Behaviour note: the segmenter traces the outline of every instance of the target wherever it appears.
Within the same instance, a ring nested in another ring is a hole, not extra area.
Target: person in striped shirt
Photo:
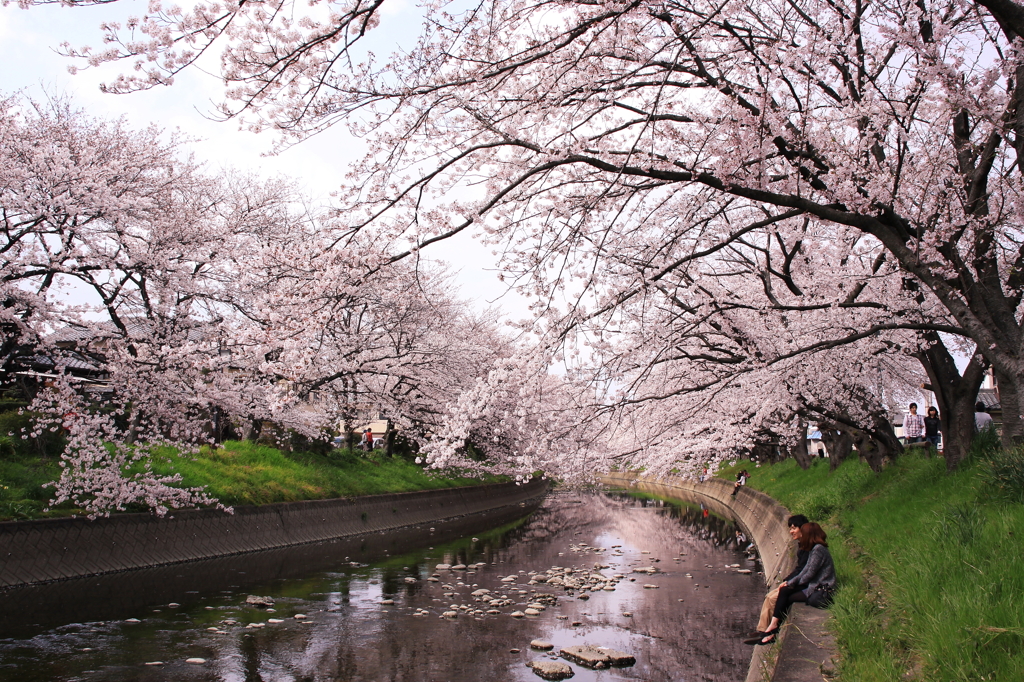
[[[919,443],[924,441],[925,431],[925,425],[924,416],[917,414],[917,404],[912,402],[909,406],[909,414],[905,415],[903,425],[904,435],[908,444],[913,443]]]

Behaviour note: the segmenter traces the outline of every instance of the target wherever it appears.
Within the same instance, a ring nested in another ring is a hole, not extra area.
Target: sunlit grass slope
[[[284,454],[278,449],[248,442],[228,441],[220,448],[204,448],[197,455],[184,457],[171,453],[168,461],[153,467],[160,473],[181,473],[183,486],[206,486],[209,493],[225,504],[256,504],[377,494],[453,487],[505,480],[494,477],[485,480],[460,476],[457,471],[431,475],[414,463],[397,457],[385,457],[380,450],[369,454],[337,450],[328,455],[305,453]]]
[[[153,468],[158,474],[182,474],[181,487],[205,486],[210,495],[227,505],[260,504],[436,489],[499,482],[507,479],[495,476],[467,477],[456,471],[428,472],[414,463],[399,457],[386,457],[380,450],[369,453],[336,449],[325,455],[302,452],[284,453],[278,449],[248,442],[229,441],[216,448],[205,447],[195,455],[181,456],[177,451],[167,448],[157,451]],[[61,476],[58,457],[12,452],[0,452],[0,521],[65,516],[78,512],[68,504],[49,512],[45,511],[54,489],[45,485]],[[145,511],[134,507],[128,511]]]
[[[834,628],[841,651],[840,679],[849,682],[884,680],[997,680],[1009,682],[1024,679],[1024,510],[1018,489],[992,473],[994,469],[1020,471],[1024,456],[990,451],[977,454],[961,471],[947,475],[942,458],[929,459],[922,454],[907,454],[877,475],[861,462],[851,460],[830,474],[828,460],[816,460],[810,470],[801,470],[793,460],[757,468],[746,460],[719,473],[730,478],[743,466],[752,474],[748,484],[776,498],[795,513],[804,513],[825,526],[841,584],[833,609]]]

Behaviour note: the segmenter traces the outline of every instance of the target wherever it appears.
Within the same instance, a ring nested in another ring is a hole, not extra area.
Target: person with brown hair
[[[781,584],[771,620],[761,639],[754,643],[766,645],[772,643],[777,636],[780,624],[785,618],[793,602],[802,601],[820,607],[827,605],[836,584],[836,578],[833,560],[827,548],[827,535],[818,523],[810,522],[801,526],[799,545],[801,549],[809,552],[807,561],[802,571],[791,581],[787,581]]]
[[[790,537],[798,543],[795,566],[791,572],[780,584],[768,592],[764,598],[758,623],[757,629],[747,635],[749,639],[744,643],[755,644],[763,637],[767,629],[776,604],[781,586],[794,579],[801,573],[805,566],[810,553],[798,547],[801,535],[801,527],[809,521],[806,516],[799,514],[789,517],[787,524]]]

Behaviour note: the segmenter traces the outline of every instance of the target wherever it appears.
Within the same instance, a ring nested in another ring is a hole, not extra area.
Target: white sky
[[[176,78],[175,85],[127,95],[101,94],[98,83],[111,80],[127,63],[83,70],[73,77],[67,69],[72,62],[56,53],[57,46],[66,41],[77,47],[102,47],[99,25],[105,21],[124,21],[125,16],[143,14],[146,5],[136,0],[123,0],[109,5],[72,8],[51,5],[22,10],[13,5],[0,8],[0,95],[21,91],[38,100],[50,93],[71,95],[75,104],[100,117],[125,117],[134,128],[154,123],[165,129],[177,128],[200,141],[192,146],[197,158],[206,161],[211,168],[228,167],[253,170],[265,176],[286,175],[296,179],[309,197],[325,202],[352,160],[360,155],[359,145],[340,126],[273,157],[263,157],[275,141],[271,134],[257,135],[239,130],[235,122],[218,123],[207,118],[213,102],[221,99],[221,85],[217,78],[192,70]],[[475,301],[481,308],[493,302],[515,320],[529,315],[524,300],[499,282],[491,252],[464,234],[435,246],[428,255],[449,263],[460,273],[457,279],[464,297]],[[380,44],[377,50],[381,57],[390,52],[399,40],[409,40],[418,30],[418,13],[408,0],[392,0],[384,5],[393,16],[385,34],[377,39],[393,41],[391,46]]]

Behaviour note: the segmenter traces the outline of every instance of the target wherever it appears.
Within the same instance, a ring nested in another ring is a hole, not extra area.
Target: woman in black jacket
[[[927,414],[924,420],[925,428],[925,441],[931,444],[933,449],[938,450],[940,438],[941,421],[936,407],[930,406],[927,410]]]
[[[785,618],[792,603],[798,601],[807,601],[818,590],[830,593],[835,589],[836,579],[833,560],[827,548],[826,535],[818,523],[811,522],[801,526],[800,548],[809,552],[807,561],[802,571],[791,581],[784,582],[781,586],[771,621],[763,637],[757,643],[766,645],[772,643],[776,638],[780,624]]]
[[[747,634],[747,644],[756,644],[764,635],[764,631],[768,629],[781,586],[794,579],[801,573],[806,564],[809,552],[799,548],[802,526],[809,522],[808,518],[801,514],[790,516],[787,522],[790,537],[799,544],[794,569],[778,586],[768,592],[764,599],[757,627],[754,631]]]

